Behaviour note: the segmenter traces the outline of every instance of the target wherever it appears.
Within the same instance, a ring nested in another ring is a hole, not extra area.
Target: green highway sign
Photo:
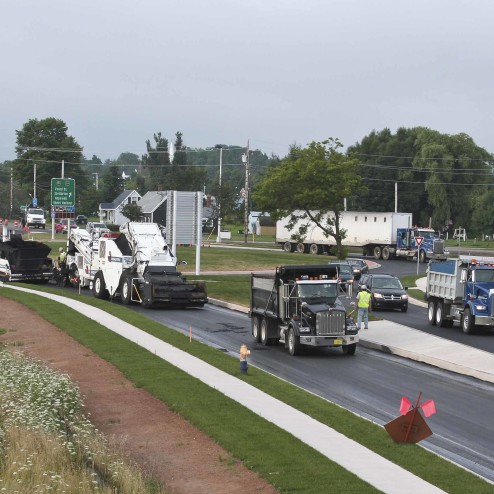
[[[75,205],[75,179],[53,178],[51,180],[51,202],[52,206],[58,206],[71,207]]]

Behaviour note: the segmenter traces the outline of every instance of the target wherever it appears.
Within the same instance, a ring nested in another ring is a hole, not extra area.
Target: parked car
[[[69,219],[63,218],[65,219],[59,219],[55,225],[55,232],[57,233],[61,233],[66,234],[68,229]],[[78,227],[74,219],[70,219],[70,228],[73,229],[77,229]]]
[[[360,289],[364,284],[371,294],[371,309],[399,309],[403,312],[408,311],[408,296],[406,292],[408,288],[403,286],[398,277],[386,274],[367,274],[362,276],[358,284]]]
[[[354,279],[359,280],[362,275],[365,274],[369,273],[369,267],[365,260],[361,259],[353,258],[348,258],[347,257],[346,262],[352,266],[353,270]]]
[[[76,218],[76,223],[79,225],[86,225],[88,221],[88,218],[84,215],[78,215]]]
[[[353,285],[354,281],[353,270],[349,263],[345,261],[330,261],[328,264],[332,265],[337,267],[338,271],[338,279],[340,288],[344,291],[347,289],[348,285]]]

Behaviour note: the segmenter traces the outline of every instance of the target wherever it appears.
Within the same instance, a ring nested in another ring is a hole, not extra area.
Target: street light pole
[[[217,242],[221,242],[221,197],[222,193],[221,189],[222,181],[222,155],[223,147],[220,147],[220,160],[219,165],[220,163],[219,174],[219,184],[218,205],[218,223],[217,228],[218,232],[217,237]]]

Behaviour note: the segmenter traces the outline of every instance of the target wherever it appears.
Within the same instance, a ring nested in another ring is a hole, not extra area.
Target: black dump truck
[[[7,260],[10,266],[10,281],[47,282],[53,277],[52,261],[48,256],[51,250],[49,246],[40,242],[32,240],[24,240],[21,234],[11,233],[8,238],[4,238],[0,243],[0,258]]]
[[[298,265],[277,267],[274,274],[251,273],[251,288],[250,315],[252,326],[252,334],[256,342],[266,345],[283,343],[291,355],[298,355],[304,346],[313,347],[341,347],[345,354],[354,355],[359,339],[357,327],[353,319],[347,316],[345,308],[337,296],[342,293],[338,291],[337,267],[326,265]]]

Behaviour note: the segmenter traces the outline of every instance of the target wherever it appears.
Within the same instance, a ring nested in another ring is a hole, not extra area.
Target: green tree
[[[161,135],[161,131],[153,135],[155,146],[153,147],[150,140],[146,140],[146,145],[147,153],[141,157],[143,170],[146,176],[149,190],[170,190],[168,183],[169,177],[171,173],[171,167],[168,140]]]
[[[34,186],[34,167],[36,163],[36,190],[38,197],[38,203],[42,206],[48,206],[50,202],[51,179],[61,177],[62,167],[62,160],[64,164],[64,177],[76,179],[76,196],[91,185],[88,177],[81,165],[82,161],[82,150],[80,145],[76,142],[75,138],[67,134],[67,126],[63,120],[50,117],[42,120],[32,119],[23,125],[22,130],[16,130],[17,138],[16,152],[17,158],[14,162],[14,176],[17,181],[24,184],[25,193],[32,193]]]
[[[122,179],[121,172],[117,166],[113,163],[108,166],[106,171],[101,180],[102,183],[101,198],[103,202],[112,202],[119,194],[123,192],[124,188],[124,180]]]
[[[342,242],[347,232],[339,226],[345,198],[352,195],[361,185],[361,178],[358,173],[358,160],[349,158],[337,150],[343,146],[337,139],[331,138],[321,142],[312,142],[305,148],[292,147],[287,158],[281,161],[279,165],[268,169],[254,193],[254,199],[260,210],[270,213],[274,219],[290,216],[288,228],[293,231],[292,238],[296,241],[303,241],[311,223],[315,223],[327,238],[331,237],[335,240],[338,258],[344,256]]]
[[[130,221],[140,221],[140,220],[142,216],[142,208],[136,203],[128,203],[123,206],[121,211],[124,216]]]

